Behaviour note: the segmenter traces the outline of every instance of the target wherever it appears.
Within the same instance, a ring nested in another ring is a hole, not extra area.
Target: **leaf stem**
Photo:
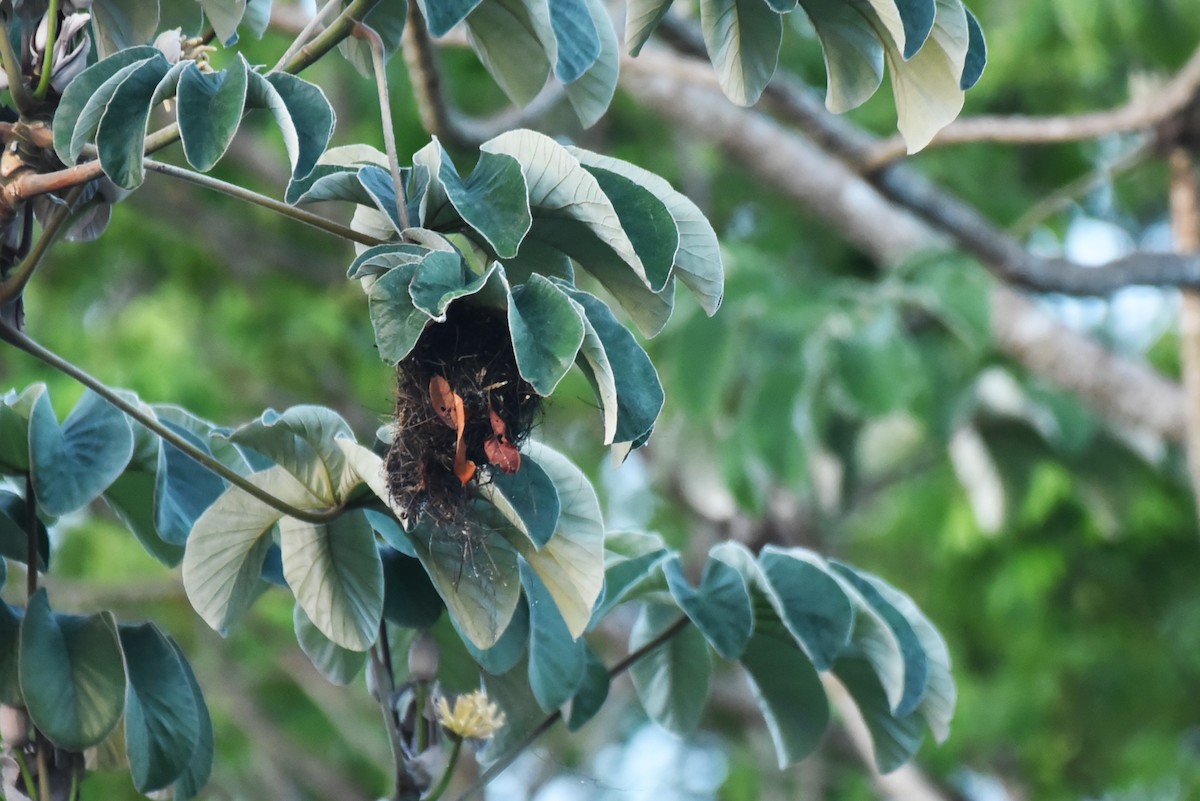
[[[51,77],[53,66],[53,59],[59,24],[59,0],[50,0],[47,15],[48,19],[47,28],[47,35],[42,69],[38,85],[33,94],[34,99],[40,101],[44,99],[50,86]]]
[[[407,202],[402,182],[385,66],[386,56],[382,39],[375,30],[360,22],[353,28],[353,36],[367,40],[371,53],[373,70],[380,104],[382,129],[393,185],[397,208],[397,213],[402,229],[410,227],[407,211]]]
[[[35,732],[35,740],[36,756],[38,771],[39,801],[53,801],[50,786],[50,780],[46,756],[47,740],[40,732]]]
[[[445,770],[436,787],[425,797],[424,801],[438,801],[445,792],[451,782],[462,748],[463,742],[463,738],[455,735],[453,738],[453,744]]]
[[[202,450],[197,448],[156,419],[85,371],[41,345],[5,321],[0,320],[0,338],[91,389],[110,403],[203,466],[272,508],[294,518],[311,523],[327,523],[345,510],[340,506],[317,510],[304,510],[293,506],[264,490]]]
[[[24,82],[20,59],[12,46],[6,19],[0,18],[0,59],[9,84],[9,89],[15,106],[22,117],[28,114],[33,110],[34,102]]]
[[[562,719],[562,710],[558,709],[548,715],[516,744],[479,775],[478,779],[455,800],[463,801],[477,794],[485,788],[487,784],[507,768],[521,753]],[[690,624],[690,619],[685,614],[666,628],[657,636],[625,657],[607,671],[610,681],[626,672],[633,665],[666,643]]]
[[[37,793],[36,784],[31,773],[29,771],[28,763],[22,750],[15,748],[12,752],[14,758],[18,764],[21,776],[25,785],[27,795],[31,798]]]
[[[218,192],[257,205],[335,236],[370,246],[381,244],[382,240],[354,230],[349,227],[251,190],[184,168],[145,158],[144,163],[147,170],[161,174]]]
[[[386,630],[386,621],[381,621],[379,640],[370,649],[369,654],[372,670],[376,678],[377,699],[383,716],[392,756],[397,797],[403,797],[400,790],[408,785],[409,770],[394,705],[395,688],[394,677],[390,664],[390,653],[384,649],[389,648]]]

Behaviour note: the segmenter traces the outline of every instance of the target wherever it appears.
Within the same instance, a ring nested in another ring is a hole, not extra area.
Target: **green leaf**
[[[570,368],[582,343],[584,335],[583,324],[575,307],[563,292],[546,278],[535,273],[528,282],[513,288],[510,295],[508,321],[516,362],[522,376],[542,396],[549,396]]]
[[[603,591],[594,611],[589,628],[593,628],[617,605],[627,600],[635,600],[641,596],[641,591],[649,586],[664,593],[669,592],[662,565],[670,556],[660,535],[637,532],[617,532],[606,535],[605,546],[607,551]]]
[[[903,407],[910,402],[920,389],[922,378],[920,358],[911,340],[902,329],[896,316],[889,312],[877,316],[867,326],[836,342],[833,354],[840,384],[859,412],[867,417],[880,416]]]
[[[202,691],[188,662],[178,644],[172,641],[171,644],[179,659],[189,686],[198,714],[198,735],[187,765],[173,786],[173,798],[177,801],[188,801],[198,795],[204,788],[211,774],[215,750],[212,723]]]
[[[873,95],[882,81],[884,65],[884,51],[879,34],[860,8],[843,0],[799,0],[819,37],[824,56],[827,76],[826,106],[832,113],[843,113],[860,105]]]
[[[431,34],[436,37],[442,37],[467,17],[474,9],[480,5],[481,0],[422,0],[421,7]]]
[[[343,686],[351,683],[362,670],[366,663],[367,655],[365,651],[354,651],[343,648],[330,640],[313,624],[305,613],[301,605],[297,604],[294,608],[293,619],[294,630],[301,649],[321,674],[332,683]]]
[[[640,52],[645,43],[669,10],[674,0],[627,0],[625,40],[629,55],[636,57]]]
[[[586,663],[583,640],[572,636],[546,587],[528,565],[521,565],[521,581],[528,599],[530,620],[529,657],[528,673],[531,689],[540,707],[546,712],[559,708],[575,695],[583,680]]]
[[[658,375],[650,359],[635,338],[616,318],[603,302],[591,294],[560,285],[564,292],[582,307],[585,319],[592,328],[603,347],[612,372],[617,403],[616,425],[611,439],[606,436],[606,444],[633,445],[637,447],[652,430],[664,403],[665,397]],[[598,393],[603,406],[604,397]]]
[[[382,569],[373,531],[361,511],[350,511],[327,523],[314,524],[284,516],[279,525],[284,574],[299,604],[317,629],[334,643],[352,651],[366,651],[376,640],[383,610],[384,588]]]
[[[780,770],[814,752],[829,723],[829,707],[822,683],[811,662],[794,643],[773,633],[756,633],[747,644],[740,661],[751,681],[753,691],[774,743]]]
[[[23,616],[23,610],[12,608],[0,599],[0,704],[8,706],[23,706],[23,702],[19,678],[20,642],[20,629]]]
[[[754,629],[754,617],[750,594],[744,577],[735,569],[719,560],[711,559],[707,562],[698,588],[694,588],[686,581],[679,556],[673,555],[664,561],[663,566],[671,595],[712,647],[724,658],[734,661],[740,657]]]
[[[714,315],[722,302],[724,283],[723,269],[719,244],[715,233],[701,210],[685,196],[676,190],[663,178],[628,162],[594,153],[580,148],[569,147],[568,151],[586,167],[599,169],[622,176],[655,195],[666,208],[676,227],[677,247],[674,254],[673,272],[694,293],[709,316]]]
[[[596,394],[603,420],[603,444],[610,445],[615,441],[618,420],[619,403],[613,367],[598,333],[586,314],[585,308],[573,298],[571,299],[584,325],[584,338],[576,359],[576,363]],[[565,289],[570,285],[565,282],[559,286]]]
[[[466,19],[468,41],[485,68],[509,98],[518,105],[527,105],[547,83],[555,57],[548,3],[522,0],[489,0],[477,6]],[[544,46],[547,36],[550,41],[550,50]]]
[[[949,726],[954,710],[957,692],[950,668],[950,654],[944,639],[934,626],[910,598],[878,577],[847,565],[833,563],[845,576],[848,570],[870,588],[875,595],[864,593],[877,609],[885,608],[890,611],[885,617],[898,637],[907,624],[915,636],[925,664],[925,685],[920,703],[915,708],[925,719],[938,742],[944,742],[949,734]],[[900,615],[905,624],[892,625],[894,614]],[[901,640],[907,657],[911,644]],[[907,712],[902,704],[899,714]]]
[[[405,358],[416,344],[425,327],[431,320],[428,314],[416,308],[408,290],[417,268],[415,264],[402,264],[386,273],[373,283],[368,292],[370,316],[380,357],[385,362],[393,365]]]
[[[854,567],[834,561],[831,566],[860,593],[863,597],[882,617],[899,643],[904,665],[904,680],[903,693],[895,708],[895,713],[899,716],[907,715],[917,709],[923,699],[927,683],[928,663],[920,640],[906,617],[897,610],[877,588],[875,583],[858,574]]]
[[[564,90],[580,122],[585,128],[593,126],[604,115],[615,93],[618,78],[620,55],[618,42],[612,21],[602,0],[583,0],[599,41],[599,52],[591,66],[575,80],[565,84]]]
[[[479,649],[459,632],[459,640],[479,666],[488,673],[499,675],[506,673],[522,662],[528,653],[530,642],[530,609],[525,597],[522,597],[510,621],[500,639],[491,647],[485,650]],[[528,675],[528,669],[522,675]]]
[[[239,53],[228,69],[215,73],[203,73],[193,64],[181,73],[177,91],[177,115],[184,152],[189,163],[200,172],[207,172],[217,163],[227,150],[240,124],[246,99],[248,66],[243,56]]]
[[[633,179],[618,172],[586,164],[585,168],[595,178],[616,211],[621,225],[642,261],[649,287],[656,292],[662,292],[671,274],[674,259],[679,243],[679,237],[672,215],[663,202],[652,192]]]
[[[456,528],[438,528],[426,523],[417,527],[410,535],[414,549],[446,605],[458,629],[479,649],[486,650],[497,643],[511,620],[520,596],[517,555],[501,534],[495,531],[472,528],[464,532]]]
[[[490,470],[489,480],[480,483],[478,489],[480,497],[493,505],[507,521],[528,538],[536,548],[541,548],[549,541],[557,529],[561,507],[557,491],[549,476],[531,457],[522,458],[520,469],[511,475],[497,469]]]
[[[900,642],[888,623],[870,602],[840,573],[831,573],[838,579],[855,608],[854,627],[850,645],[839,656],[839,663],[843,658],[865,660],[873,669],[886,696],[889,710],[897,709],[904,699],[906,690],[904,653]]]
[[[695,628],[687,626],[657,648],[649,652],[631,666],[630,673],[641,704],[653,720],[676,735],[687,736],[696,729],[708,697],[712,664],[711,655],[703,635]],[[631,653],[645,646],[677,620],[680,614],[674,607],[657,604],[646,604],[630,633],[629,649]]]
[[[159,450],[154,485],[154,504],[155,526],[160,538],[170,544],[183,546],[196,520],[225,491],[225,481],[174,446],[164,440]],[[211,455],[211,450],[205,442],[184,428],[164,420],[162,424],[203,452]]]
[[[585,662],[583,676],[578,690],[571,700],[570,710],[566,717],[567,729],[573,732],[578,730],[595,716],[608,698],[610,686],[610,680],[607,668],[584,640],[584,652]]]
[[[25,498],[10,492],[0,490],[0,556],[26,564],[29,560],[28,551],[28,521]],[[50,555],[50,543],[45,524],[35,515],[34,524],[36,528],[37,548],[37,570],[44,573],[48,567]]]
[[[446,311],[455,300],[477,293],[487,284],[498,267],[494,266],[480,276],[471,275],[459,254],[435,251],[430,253],[416,266],[416,272],[409,286],[409,291],[414,307],[423,312],[436,322],[445,322]]]
[[[904,27],[903,54],[905,59],[911,59],[926,43],[935,25],[935,17],[943,10],[939,0],[891,0],[897,8]]]
[[[593,608],[604,585],[604,529],[598,500],[594,489],[583,473],[563,455],[543,444],[531,441],[526,444],[527,454],[541,466],[554,484],[561,504],[558,526],[554,536],[539,550],[525,537],[515,537],[514,545],[542,581],[554,599],[572,636],[578,637],[585,631],[590,621]]]
[[[241,426],[227,437],[230,441],[253,449],[286,470],[326,506],[333,506],[341,502],[347,489],[347,465],[345,456],[337,441],[341,438],[353,439],[353,433],[343,418],[330,408],[313,405],[299,405],[278,413],[268,408],[259,419]]]
[[[554,245],[585,267],[589,267],[587,256],[598,250],[609,254],[625,264],[649,288],[646,271],[615,210],[598,183],[566,149],[545,135],[527,129],[503,133],[480,146],[482,152],[506,154],[516,159],[521,166],[528,188],[528,195],[534,221],[529,235]]]
[[[596,26],[584,0],[555,0],[549,4],[551,26],[556,40],[557,56],[554,72],[557,78],[565,84],[570,84],[586,72],[600,55],[600,41]]]
[[[782,18],[762,0],[700,0],[702,30],[709,55],[717,74],[718,82],[726,96],[739,105],[750,106],[756,102],[775,71],[782,41]]]
[[[460,227],[454,223],[462,221],[481,236],[497,257],[506,258],[514,257],[532,222],[525,179],[519,163],[511,156],[482,153],[469,177],[464,182],[437,139],[413,155],[414,170],[424,169],[428,171],[429,187],[420,195],[420,224],[436,230],[450,230]]]
[[[53,123],[54,149],[64,164],[74,164],[84,145],[94,133],[108,101],[125,76],[140,63],[159,55],[159,51],[149,45],[123,50],[90,66],[68,84],[55,112]],[[124,75],[109,84],[119,71]]]
[[[966,64],[970,35],[965,9],[959,0],[937,0],[936,20],[927,42],[905,62],[891,41],[885,40],[885,57],[890,71],[898,118],[898,126],[911,154],[922,149],[940,129],[957,117],[963,105],[964,93],[960,85]],[[918,0],[901,0],[902,7],[908,2],[916,4]]]
[[[230,625],[245,612],[259,594],[263,562],[271,545],[271,530],[282,516],[281,512],[232,485],[196,522],[189,537],[183,564],[184,588],[194,609],[215,630],[224,635]],[[247,477],[250,482],[297,508],[320,508],[324,504],[282,467],[276,466]]]
[[[820,556],[800,548],[782,549],[768,545],[758,556],[764,576],[778,602],[776,610],[789,631],[818,670],[828,670],[851,641],[855,619],[854,607],[838,581],[830,573],[830,568]]]
[[[39,397],[46,392],[46,385],[39,383],[30,386],[20,394],[10,391],[6,393],[0,406],[0,471],[13,474],[23,474],[29,472],[29,430],[31,417]]]
[[[334,112],[322,88],[287,73],[273,72],[265,76],[251,70],[248,74],[246,109],[261,108],[268,110],[273,116],[282,133],[292,172],[292,179],[300,179],[312,172],[329,141],[335,126]],[[392,7],[396,3],[381,3]]]
[[[385,63],[400,48],[408,9],[408,0],[387,0],[378,3],[360,20],[378,33],[383,42]],[[372,58],[369,44],[366,39],[348,37],[339,44],[339,51],[364,77],[373,78]],[[343,6],[348,5],[350,0],[344,0]],[[446,0],[434,0],[439,4]]]
[[[126,678],[115,623],[109,612],[85,617],[52,613],[44,588],[31,597],[20,631],[19,675],[23,701],[34,725],[61,749],[81,751],[102,741],[120,720],[124,704]]]
[[[967,19],[969,34],[969,42],[963,70],[960,79],[960,88],[965,91],[973,87],[982,76],[987,60],[987,54],[986,41],[981,26],[972,12],[964,7]]]
[[[160,537],[155,518],[154,506],[156,477],[154,473],[137,470],[127,470],[106,489],[103,496],[105,501],[124,525],[130,529],[144,549],[154,558],[168,567],[174,567],[184,558],[184,548],[180,545],[174,545],[165,541]]]
[[[351,279],[360,279],[370,276],[381,276],[400,266],[407,265],[416,265],[430,253],[429,249],[416,245],[405,243],[378,245],[365,250],[358,255],[347,271],[347,277]]]
[[[383,613],[385,620],[397,626],[418,629],[430,628],[440,617],[445,605],[420,562],[415,558],[407,556],[394,548],[381,547],[380,554],[385,587]]]
[[[133,68],[115,89],[106,104],[95,133],[95,141],[101,166],[107,176],[118,186],[125,189],[132,189],[140,186],[144,179],[144,140],[153,97],[160,82],[169,71],[171,66],[161,54],[156,57],[148,59]],[[98,94],[105,92],[103,86]]]
[[[218,41],[225,47],[230,47],[237,43],[238,38],[237,29],[241,24],[247,10],[247,0],[199,0],[205,16],[211,26],[216,33]]]
[[[923,727],[921,717],[915,713],[902,716],[892,715],[889,698],[871,664],[862,658],[846,658],[839,661],[833,671],[854,699],[870,731],[874,748],[875,763],[881,773],[889,773],[907,762],[918,750],[923,739]]]
[[[150,622],[138,626],[124,625],[118,630],[129,678],[125,694],[125,739],[134,785],[143,794],[161,789],[174,782],[187,767],[200,737],[200,715],[180,656],[167,638]]]
[[[127,48],[148,43],[157,33],[159,22],[159,0],[94,0],[90,9],[97,51],[102,59]]]
[[[33,407],[29,430],[30,468],[37,499],[42,509],[49,515],[60,516],[81,508],[99,496],[124,470],[133,453],[133,435],[128,421],[123,413],[89,390],[84,395],[60,428],[47,394],[39,395]]]

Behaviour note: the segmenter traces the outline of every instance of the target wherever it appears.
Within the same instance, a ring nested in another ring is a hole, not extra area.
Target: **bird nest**
[[[518,447],[528,436],[540,410],[541,398],[518,371],[507,321],[500,311],[457,303],[450,306],[445,322],[428,324],[411,353],[398,364],[394,438],[385,460],[390,495],[414,524],[426,518],[436,525],[462,527],[474,488],[495,470],[513,473],[521,466]]]

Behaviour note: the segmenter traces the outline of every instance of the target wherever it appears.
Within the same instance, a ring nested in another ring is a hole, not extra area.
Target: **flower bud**
[[[414,681],[431,681],[437,678],[439,667],[439,650],[437,644],[427,631],[422,631],[417,636],[410,647],[408,657],[408,664],[410,676]]]

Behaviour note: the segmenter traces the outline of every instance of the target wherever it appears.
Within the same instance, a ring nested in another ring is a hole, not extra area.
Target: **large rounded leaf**
[[[576,308],[561,290],[544,277],[535,274],[525,283],[513,288],[510,295],[508,321],[516,361],[522,377],[542,396],[549,396],[572,365],[584,338],[584,327]]]
[[[200,715],[181,657],[172,644],[152,623],[135,626],[122,626],[119,633],[128,673],[128,682],[125,701],[125,742],[134,784],[142,794],[158,790],[176,781],[187,767],[200,738]]]
[[[47,394],[40,395],[33,407],[29,430],[30,464],[34,487],[39,504],[50,515],[59,516],[79,509],[98,497],[124,470],[133,452],[133,435],[128,421],[123,413],[89,390],[60,427]]]
[[[816,748],[829,722],[829,706],[821,681],[811,662],[794,643],[779,636],[783,631],[758,633],[750,639],[740,661],[750,678],[755,697],[763,714],[774,743],[780,770],[804,758]]]
[[[633,664],[630,672],[642,706],[653,720],[677,735],[685,736],[695,731],[707,700],[712,667],[712,659],[703,635],[695,628],[688,626]],[[635,623],[630,635],[629,650],[633,652],[649,643],[680,617],[678,610],[667,605],[647,604]]]
[[[736,569],[716,559],[709,559],[698,588],[694,588],[687,582],[678,556],[672,556],[662,564],[672,596],[716,651],[726,659],[734,660],[740,657],[754,629],[754,617],[750,593],[745,579]]]
[[[508,474],[498,470],[491,470],[489,480],[479,485],[479,495],[490,503],[516,528],[528,537],[535,547],[540,548],[549,541],[557,529],[561,505],[556,488],[548,475],[532,458],[521,459],[521,467],[516,473]]]
[[[173,785],[173,796],[176,801],[188,801],[198,795],[207,783],[211,773],[215,750],[212,723],[202,691],[189,664],[178,645],[172,641],[171,645],[179,658],[193,699],[198,712],[198,736],[187,765]]]
[[[31,598],[21,625],[19,665],[20,684],[25,705],[35,726],[59,747],[73,751],[81,751],[102,741],[121,719],[125,696],[125,672],[115,624],[109,612],[86,617],[54,614],[42,588]]]
[[[362,511],[353,511],[338,516],[329,523],[311,523],[286,517],[279,522],[284,574],[299,604],[317,629],[334,643],[352,651],[365,651],[375,642],[383,612],[384,589],[382,568],[373,530]]]
[[[251,448],[286,470],[326,505],[333,506],[340,501],[347,469],[346,458],[338,443],[341,438],[353,439],[353,433],[343,418],[331,409],[313,404],[291,407],[281,414],[269,409],[258,419],[240,427],[228,437],[232,442]]]
[[[262,566],[271,545],[271,529],[282,516],[281,512],[236,487],[230,487],[197,521],[189,537],[183,563],[183,578],[185,590],[194,609],[213,628],[223,634],[257,597],[262,587]],[[248,477],[251,482],[280,499],[299,508],[320,508],[323,504],[282,467],[277,466]]]
[[[368,658],[364,651],[353,651],[343,648],[330,640],[311,622],[301,606],[297,604],[294,608],[293,621],[296,637],[301,649],[321,674],[332,683],[339,685],[347,685],[361,672]]]
[[[0,703],[9,706],[23,706],[19,678],[20,630],[23,610],[14,609],[0,600]]]
[[[239,53],[227,69],[220,72],[203,73],[194,63],[180,74],[177,90],[177,114],[184,153],[189,163],[201,172],[210,170],[224,154],[240,124],[246,100],[248,66],[243,56]]]
[[[584,640],[571,636],[554,602],[544,585],[527,565],[521,567],[522,582],[529,602],[530,618],[529,659],[529,680],[534,696],[544,711],[556,710],[572,697],[581,685],[586,665]]]
[[[735,103],[748,107],[756,102],[775,71],[782,41],[782,17],[762,0],[701,0],[700,7],[702,28],[707,49],[722,90]]]

